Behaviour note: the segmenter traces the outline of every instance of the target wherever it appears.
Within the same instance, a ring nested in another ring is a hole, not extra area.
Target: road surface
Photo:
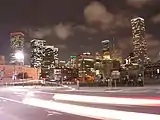
[[[86,91],[80,90],[81,91],[70,89],[72,88],[60,87],[55,88],[49,87],[0,87],[0,116],[2,120],[137,120],[143,119],[146,120],[160,120],[160,88],[156,87],[148,88],[136,88],[120,89],[116,89],[112,90],[108,89],[105,91],[90,91],[84,90]]]

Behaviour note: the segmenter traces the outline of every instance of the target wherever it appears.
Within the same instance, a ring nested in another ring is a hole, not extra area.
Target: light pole
[[[22,71],[22,81],[24,78],[24,69],[23,71],[24,63],[24,54],[22,49],[22,51],[18,50],[20,51],[16,51],[15,54],[15,58],[18,63],[21,63]]]

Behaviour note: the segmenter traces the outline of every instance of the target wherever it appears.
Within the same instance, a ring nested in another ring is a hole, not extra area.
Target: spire
[[[114,39],[113,37],[113,42],[112,46],[114,53],[115,51],[115,44]]]

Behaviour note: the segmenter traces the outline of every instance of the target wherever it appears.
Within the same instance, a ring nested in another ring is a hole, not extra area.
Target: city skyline
[[[160,33],[160,0],[5,0],[0,2],[0,84],[0,115],[2,120],[84,120],[135,120],[160,120]]]
[[[2,24],[1,33],[0,37],[2,42],[2,46],[0,49],[0,53],[5,55],[8,59],[8,54],[10,53],[9,46],[9,32],[20,31],[24,32],[26,41],[28,41],[35,38],[47,40],[48,43],[57,47],[60,48],[60,59],[65,60],[71,55],[77,54],[85,52],[94,52],[101,50],[102,46],[100,41],[107,39],[112,40],[114,37],[115,44],[118,49],[122,50],[124,56],[128,55],[129,52],[124,51],[132,51],[132,36],[130,20],[136,16],[139,16],[145,19],[146,31],[146,38],[148,45],[148,51],[149,57],[153,58],[157,58],[160,43],[159,40],[160,37],[157,31],[159,30],[159,21],[158,13],[159,15],[158,6],[159,1],[155,0],[144,2],[140,2],[136,4],[134,0],[124,0],[119,3],[119,1],[113,3],[111,0],[105,1],[102,0],[100,1],[85,0],[85,2],[82,0],[77,2],[70,0],[66,2],[57,1],[53,2],[40,2],[35,4],[44,4],[44,8],[42,11],[34,6],[35,2],[27,2],[23,3],[19,1],[16,3],[17,5],[15,17],[11,19],[11,16],[9,11],[15,3],[8,3],[9,7],[1,11],[6,11],[5,16],[1,18],[0,24]],[[77,12],[74,13],[70,7],[73,3],[77,9],[73,9]],[[54,7],[54,5],[62,5],[63,9]],[[24,10],[27,6],[31,6],[29,10]],[[29,46],[28,43],[25,43],[26,46]],[[48,12],[47,16],[44,15]],[[46,19],[40,19],[44,17]],[[95,11],[96,8],[98,12]]]

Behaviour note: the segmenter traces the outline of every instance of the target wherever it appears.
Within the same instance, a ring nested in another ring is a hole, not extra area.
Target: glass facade
[[[144,62],[147,58],[147,44],[145,38],[145,28],[144,19],[139,17],[132,19],[131,22],[132,27],[133,43],[133,47],[135,60],[137,63],[142,62]]]
[[[31,41],[31,67],[33,67],[38,68],[42,66],[43,57],[44,47],[46,43],[46,41],[44,40],[39,40],[35,39]]]
[[[103,54],[103,58],[104,60],[108,60],[111,59],[110,50],[110,41],[109,40],[105,40],[101,42],[103,46],[102,53]]]
[[[16,52],[19,51],[23,52],[24,48],[24,34],[20,32],[13,32],[15,33],[10,33],[10,44],[12,52],[11,55],[10,63],[13,64],[19,64],[19,60],[18,62],[15,56]]]
[[[94,70],[94,64],[95,62],[93,57],[92,56],[82,55],[78,57],[78,65],[79,73],[79,77],[84,77],[88,75],[89,75],[93,76],[95,71]]]
[[[44,57],[43,55],[42,69],[42,73],[46,75],[51,76],[53,75],[53,73],[55,66],[55,53],[54,46],[45,46],[44,49],[43,53]]]

